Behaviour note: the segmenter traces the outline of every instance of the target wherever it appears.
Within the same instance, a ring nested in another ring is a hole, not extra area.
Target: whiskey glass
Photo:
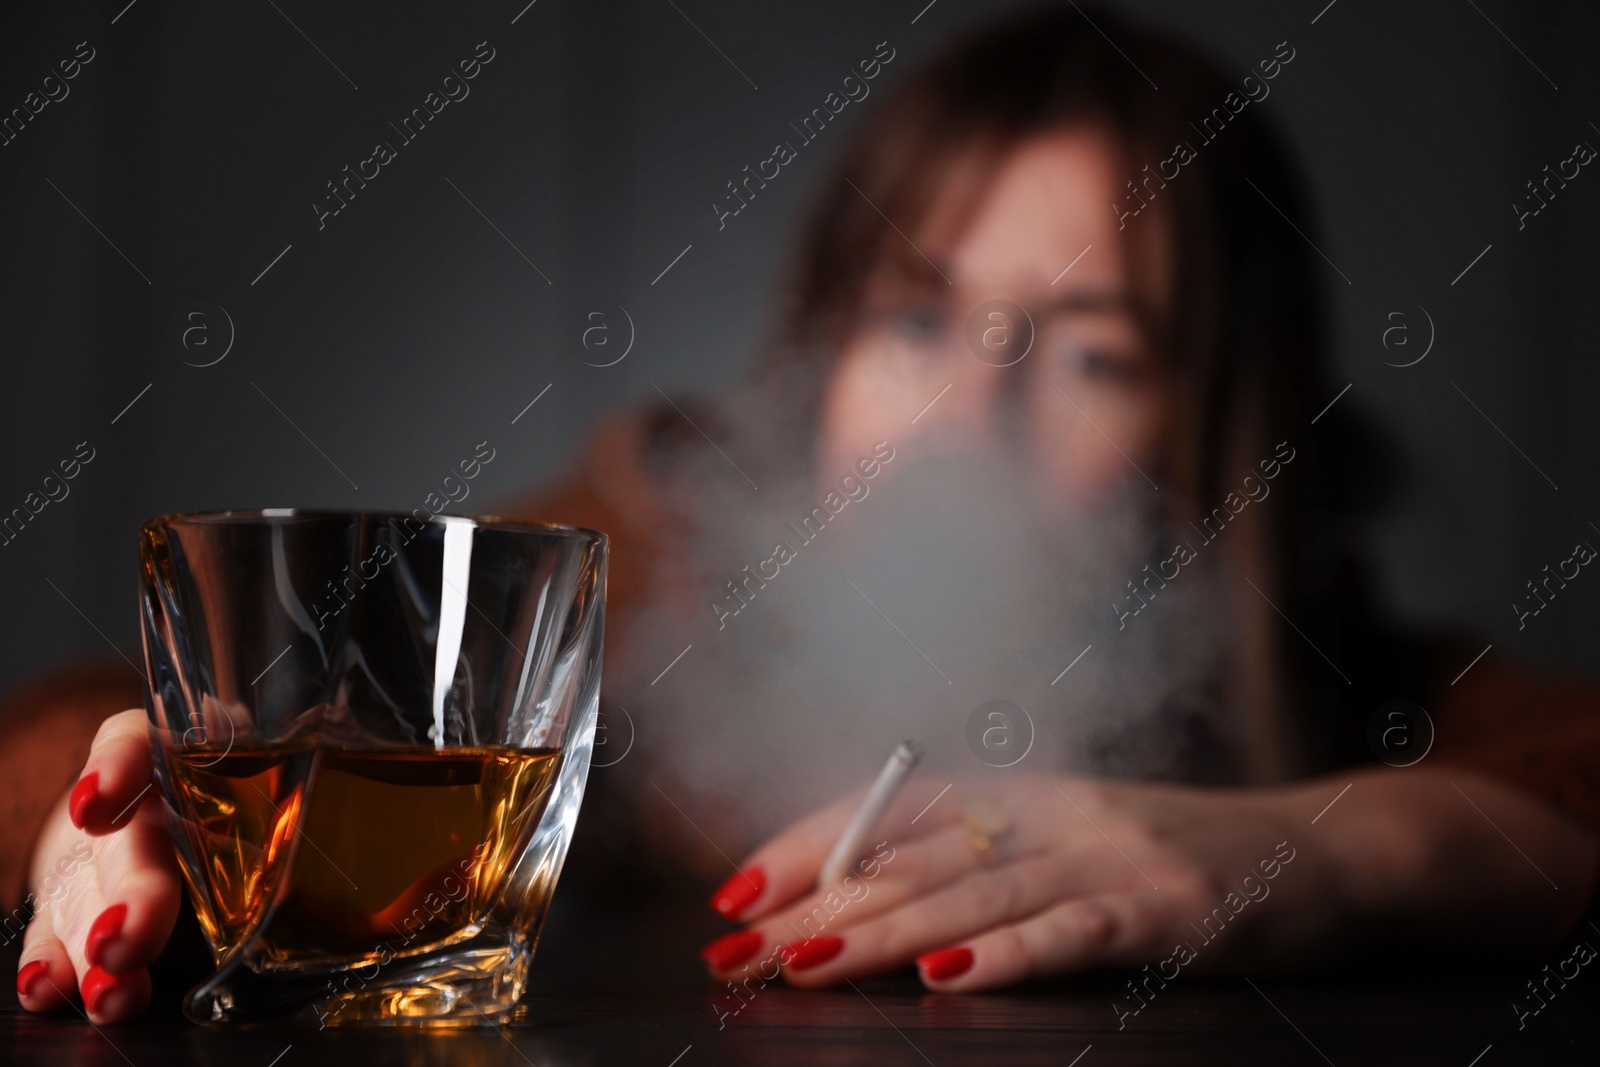
[[[186,996],[184,1014],[198,1023],[297,1021],[318,1026],[357,1024],[469,1025],[505,1021],[516,1007],[579,811],[594,739],[600,686],[607,537],[582,528],[430,514],[336,513],[273,509],[165,516],[146,521],[141,530],[141,620],[154,766],[188,891],[217,963],[217,973]]]

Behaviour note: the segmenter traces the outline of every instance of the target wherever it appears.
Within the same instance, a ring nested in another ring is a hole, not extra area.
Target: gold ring
[[[999,843],[1013,828],[1013,821],[1008,814],[990,802],[979,799],[974,799],[961,804],[959,819],[962,825],[966,842],[983,865],[992,866],[999,861]]]

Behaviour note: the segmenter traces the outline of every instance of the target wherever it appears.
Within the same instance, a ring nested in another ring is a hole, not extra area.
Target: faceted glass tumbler
[[[591,756],[598,707],[608,538],[572,527],[430,515],[337,514],[276,509],[171,516],[148,520],[141,528],[141,615],[154,765],[191,899],[215,956],[218,972],[186,997],[185,1014],[200,1023],[298,1020],[312,1025],[369,1024],[468,1025],[505,1020],[517,1003],[577,817]]]

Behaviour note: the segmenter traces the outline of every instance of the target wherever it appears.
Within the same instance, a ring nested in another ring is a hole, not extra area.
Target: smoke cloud
[[[743,849],[869,780],[902,737],[925,744],[924,774],[950,777],[1063,771],[1126,778],[1226,777],[1230,749],[1238,740],[1217,675],[1229,626],[1214,564],[1189,567],[1120,631],[1115,609],[1146,564],[1172,554],[1156,493],[1138,475],[1093,504],[1052,499],[1033,481],[1025,464],[1005,445],[941,433],[938,443],[910,435],[862,458],[878,465],[819,472],[802,483],[750,485],[708,446],[671,482],[690,497],[680,505],[703,519],[689,561],[674,560],[655,586],[672,590],[634,616],[618,643],[628,654],[607,668],[606,700],[626,707],[637,726],[638,757],[628,777],[659,804],[649,783],[658,783],[729,849]],[[996,768],[981,760],[969,741],[969,723],[980,704],[1010,700],[1027,714],[1013,729],[1033,733],[1027,754],[1011,768]],[[721,447],[737,463],[737,435]],[[692,642],[693,648],[663,675],[659,672]],[[801,523],[820,508],[828,522]]]

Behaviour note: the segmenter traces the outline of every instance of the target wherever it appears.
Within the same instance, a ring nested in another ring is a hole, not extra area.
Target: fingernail
[[[765,942],[760,932],[746,930],[728,934],[709,943],[700,950],[700,956],[713,970],[724,971],[738,967],[756,954]]]
[[[84,829],[87,810],[92,802],[98,797],[98,771],[85,774],[73,787],[69,801],[69,815],[72,822],[78,829]]]
[[[17,978],[17,988],[19,996],[25,997],[31,995],[34,987],[40,979],[45,978],[48,972],[48,963],[43,960],[35,960],[25,965],[19,970]]]
[[[727,918],[735,918],[752,904],[762,893],[766,886],[766,875],[760,867],[737,872],[721,885],[712,896],[710,902],[715,911]]]
[[[87,1013],[92,1016],[101,1014],[106,996],[122,986],[122,978],[111,974],[98,966],[92,966],[84,975],[79,984],[80,991]]]
[[[127,904],[118,903],[104,910],[92,924],[86,938],[85,957],[93,965],[101,964],[106,944],[120,935],[127,913]]]
[[[824,936],[807,939],[789,945],[784,949],[785,964],[794,970],[802,971],[821,965],[836,956],[842,949],[844,942],[840,937]]]
[[[974,961],[974,952],[968,947],[954,947],[931,952],[918,957],[917,962],[926,978],[935,981],[944,981],[966,973],[971,967]]]

